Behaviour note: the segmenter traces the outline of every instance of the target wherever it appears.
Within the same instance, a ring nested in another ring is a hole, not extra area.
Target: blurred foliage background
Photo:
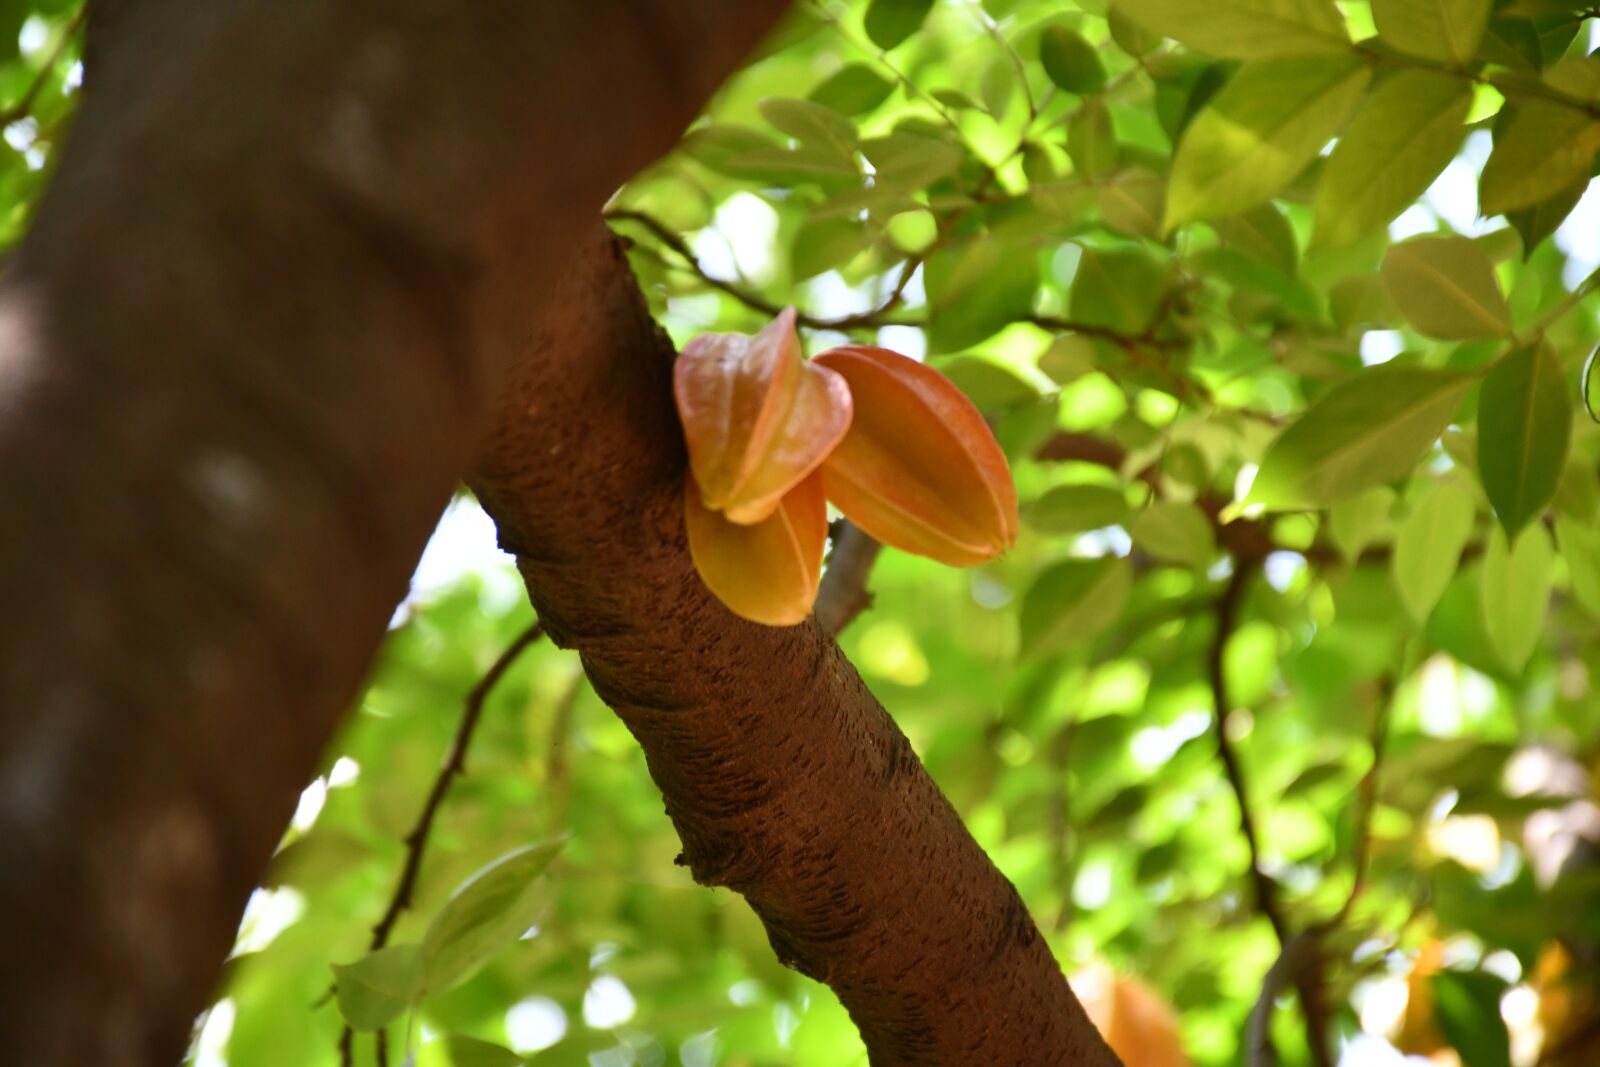
[[[1251,1063],[1252,1024],[1289,1064],[1317,1064],[1316,1033],[1348,1064],[1580,1065],[1600,1062],[1594,980],[1600,925],[1597,668],[1600,664],[1600,435],[1585,412],[1586,361],[1596,341],[1600,198],[1589,190],[1600,140],[1600,59],[1588,56],[1600,10],[1551,0],[1055,0],[803,2],[670,156],[618,193],[610,209],[652,304],[679,342],[705,329],[752,331],[793,303],[813,351],[855,338],[927,358],[986,411],[1011,460],[1024,505],[1025,535],[1008,559],[967,573],[886,551],[869,581],[876,600],[841,641],[996,863],[1017,885],[1066,970],[1137,979],[1175,1009],[1194,1064]],[[527,636],[532,612],[468,500],[449,512],[373,677],[251,904],[218,1002],[199,1023],[190,1062],[202,1067],[358,1063],[838,1067],[866,1060],[848,1019],[828,990],[782,969],[738,898],[692,885],[637,746],[584,683],[575,658]],[[0,4],[0,99],[9,101],[0,156],[0,228],[19,236],[80,80],[73,8],[39,2]],[[410,856],[421,861],[383,952],[367,956]],[[476,708],[463,774],[430,806],[448,752]]]

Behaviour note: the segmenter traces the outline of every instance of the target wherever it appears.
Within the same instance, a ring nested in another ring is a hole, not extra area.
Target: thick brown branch
[[[1067,988],[1056,961],[1014,890],[973,841],[900,732],[818,624],[773,629],[736,619],[704,589],[685,550],[681,498],[685,459],[670,390],[671,347],[649,318],[621,251],[607,239],[572,264],[569,282],[553,304],[567,310],[534,340],[473,483],[505,546],[515,553],[540,617],[557,643],[578,649],[595,689],[638,737],[683,844],[683,860],[700,882],[741,892],[760,916],[780,960],[832,986],[852,1014],[876,1065],[987,1063],[1106,1065],[1116,1062]]]
[[[0,623],[0,943],[0,1000],[8,1059],[33,1066],[165,1067],[178,1060],[234,939],[237,922],[342,711],[349,706],[428,534],[473,454],[490,398],[538,323],[539,302],[609,194],[635,170],[669,148],[696,110],[786,6],[778,0],[478,0],[470,5],[308,0],[97,0],[93,78],[52,182],[0,291],[0,499],[7,503],[0,585],[10,609]]]

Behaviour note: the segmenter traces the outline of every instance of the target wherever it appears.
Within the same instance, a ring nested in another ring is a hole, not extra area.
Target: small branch
[[[85,23],[89,7],[89,3],[84,3],[70,24],[66,27],[25,92],[14,104],[0,110],[0,127],[4,127],[29,116],[39,96],[70,44],[77,39]]]
[[[1263,869],[1259,840],[1241,764],[1226,730],[1231,710],[1226,688],[1225,653],[1227,643],[1236,626],[1239,605],[1253,572],[1253,567],[1236,561],[1234,570],[1215,605],[1215,634],[1207,654],[1207,672],[1213,700],[1215,733],[1219,759],[1238,806],[1240,831],[1248,846],[1252,880],[1257,908],[1266,916],[1282,944],[1288,944],[1290,933],[1277,896],[1277,887]]]
[[[605,218],[609,221],[631,221],[643,227],[672,252],[704,283],[728,295],[753,310],[775,317],[785,306],[749,290],[733,281],[715,276],[705,269],[694,252],[681,236],[652,215],[632,209],[616,208],[606,211]],[[889,295],[877,306],[868,310],[836,318],[823,318],[801,312],[796,319],[798,326],[819,330],[844,331],[896,324],[886,321],[886,316],[902,303],[905,290],[922,259],[919,255],[906,260]]]
[[[865,588],[871,570],[882,548],[881,544],[848,520],[839,522],[815,607],[815,614],[819,625],[825,633],[835,637],[872,603],[874,596]]]
[[[1263,980],[1263,986],[1248,1018],[1245,1051],[1245,1067],[1277,1067],[1279,1060],[1271,1039],[1270,1026],[1273,1009],[1278,998],[1299,982],[1308,969],[1315,966],[1318,958],[1316,933],[1308,931],[1293,936],[1283,948]]]
[[[1350,891],[1341,907],[1327,925],[1332,928],[1343,924],[1365,888],[1371,853],[1371,824],[1377,798],[1381,769],[1387,742],[1389,722],[1389,709],[1393,696],[1394,680],[1386,674],[1379,682],[1378,706],[1375,713],[1369,740],[1372,756],[1371,764],[1358,785],[1355,814],[1355,841],[1352,859],[1353,879]]]
[[[460,721],[454,739],[415,824],[403,839],[407,849],[405,862],[385,912],[373,928],[368,951],[376,951],[386,946],[400,914],[410,906],[420,868],[435,819],[455,778],[465,771],[465,756],[487,700],[502,678],[524,651],[543,636],[543,626],[537,621],[522,632],[499,656],[466,696]],[[339,1047],[341,1064],[347,1067],[352,1063],[350,1029],[347,1025],[341,1033]],[[386,1036],[381,1029],[377,1035],[378,1062],[383,1065],[387,1059]]]
[[[1312,930],[1296,934],[1290,927],[1277,885],[1264,870],[1258,829],[1253,816],[1242,765],[1226,731],[1231,708],[1227,691],[1225,661],[1226,645],[1236,626],[1239,607],[1255,568],[1253,563],[1235,559],[1235,569],[1215,605],[1216,630],[1207,657],[1207,671],[1214,705],[1214,726],[1219,759],[1238,806],[1240,831],[1248,846],[1251,878],[1257,909],[1267,918],[1286,957],[1315,951],[1321,933]],[[1326,1017],[1322,1006],[1320,962],[1303,960],[1289,970],[1300,998],[1312,1063],[1317,1067],[1331,1067]],[[1295,948],[1297,940],[1307,942],[1303,947]],[[1269,1047],[1266,1054],[1275,1055]]]

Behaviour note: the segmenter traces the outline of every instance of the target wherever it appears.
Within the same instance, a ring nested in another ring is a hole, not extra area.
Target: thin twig
[[[29,116],[38,97],[54,72],[56,66],[71,43],[77,39],[85,23],[89,4],[84,2],[70,24],[66,27],[25,92],[14,104],[0,110],[0,127],[7,126]]]
[[[825,633],[835,637],[872,603],[873,597],[866,587],[867,580],[882,547],[878,541],[850,522],[843,520],[838,524],[827,567],[815,605],[815,615],[819,625]]]
[[[1227,732],[1231,708],[1226,681],[1225,656],[1227,643],[1236,626],[1240,604],[1255,569],[1253,563],[1235,559],[1235,567],[1215,605],[1215,633],[1207,655],[1207,672],[1213,699],[1215,732],[1218,756],[1238,806],[1240,831],[1247,844],[1256,906],[1272,926],[1285,958],[1317,950],[1318,932],[1309,930],[1298,936],[1291,928],[1276,884],[1265,870],[1259,836],[1248,797],[1248,790],[1241,763]],[[1298,963],[1289,970],[1300,998],[1312,1063],[1317,1067],[1331,1067],[1326,1017],[1322,1007],[1320,962],[1315,959]],[[1297,938],[1309,939],[1307,944],[1290,952]]]
[[[1386,749],[1389,725],[1389,707],[1392,702],[1394,683],[1392,677],[1385,675],[1378,682],[1378,702],[1369,739],[1372,761],[1358,785],[1354,821],[1355,843],[1352,857],[1353,879],[1351,888],[1343,904],[1327,925],[1331,928],[1344,924],[1364,890],[1371,859],[1371,823],[1376,805],[1381,769]]]
[[[421,865],[435,819],[455,778],[464,772],[466,753],[488,698],[502,678],[523,652],[543,636],[542,624],[535,622],[523,631],[499,656],[467,694],[455,736],[415,824],[403,839],[406,846],[406,859],[385,912],[373,928],[368,951],[376,951],[386,946],[400,914],[410,906]],[[347,1067],[353,1062],[350,1028],[346,1025],[341,1033],[339,1047],[341,1064]],[[386,1034],[379,1030],[376,1039],[378,1063],[383,1066],[387,1060]]]
[[[692,249],[683,238],[659,220],[644,212],[623,208],[615,208],[605,212],[605,219],[613,221],[630,221],[642,226],[671,251],[704,283],[728,295],[753,310],[775,317],[785,306],[750,290],[734,281],[716,276],[705,269]],[[919,255],[905,260],[889,294],[874,308],[836,318],[824,318],[801,312],[796,317],[797,324],[805,328],[840,332],[892,324],[884,318],[902,303],[905,291],[923,257]]]

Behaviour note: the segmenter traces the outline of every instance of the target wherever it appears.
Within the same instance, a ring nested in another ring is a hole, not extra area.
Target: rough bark
[[[418,0],[148,0],[103,0],[116,15],[95,24],[92,90],[31,232],[0,288],[0,705],[0,1036],[9,1063],[165,1066],[177,1061],[230,946],[237,920],[339,715],[353,695],[434,520],[480,440],[484,413],[552,282],[612,188],[664,149],[785,5],[774,0]]]
[[[700,882],[741,892],[761,917],[780,960],[832,986],[861,1030],[875,1065],[1114,1064],[1012,886],[979,849],[892,721],[815,619],[795,628],[770,628],[736,619],[704,590],[687,555],[680,514],[684,453],[670,395],[671,346],[652,323],[618,246],[599,236],[565,281],[514,377],[473,484],[520,566],[543,624],[557,642],[579,650],[594,686],[640,741],[684,846],[682,860]]]

